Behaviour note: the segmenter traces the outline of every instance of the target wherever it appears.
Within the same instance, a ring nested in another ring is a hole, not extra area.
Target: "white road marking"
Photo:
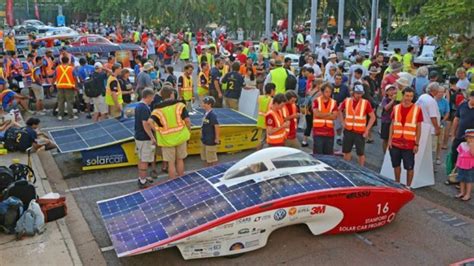
[[[101,252],[107,252],[115,249],[114,248],[113,246],[109,246],[107,247],[100,248]]]
[[[373,242],[372,242],[368,239],[361,235],[357,233],[354,234],[356,237],[357,238],[361,240],[366,244],[370,246],[373,246],[374,245]]]

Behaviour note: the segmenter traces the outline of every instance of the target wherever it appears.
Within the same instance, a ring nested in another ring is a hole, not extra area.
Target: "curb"
[[[48,177],[47,182],[48,184],[54,191],[66,196],[66,199],[68,207],[68,214],[65,218],[63,228],[60,227],[62,233],[66,231],[71,243],[68,243],[68,248],[72,245],[75,252],[73,253],[78,255],[73,261],[79,261],[79,265],[92,265],[96,266],[101,265],[107,265],[107,264],[94,237],[91,232],[87,223],[83,216],[81,211],[75,200],[74,196],[70,193],[66,193],[68,187],[55,161],[50,152],[40,152],[37,156],[40,162],[37,162],[37,165],[42,165],[45,173],[41,177],[46,176]]]

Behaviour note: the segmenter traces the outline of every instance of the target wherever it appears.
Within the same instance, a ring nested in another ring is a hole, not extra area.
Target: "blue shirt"
[[[140,65],[136,64],[134,67],[135,78],[136,77],[137,77],[140,72]]]
[[[210,146],[214,146],[216,145],[215,140],[216,137],[215,126],[219,124],[216,114],[211,110],[209,113],[207,113],[203,119],[202,123],[201,134],[201,140],[204,145]]]
[[[93,74],[95,70],[94,66],[86,64],[87,65],[81,66],[77,69],[77,70],[76,74],[78,78],[82,81],[86,80],[89,77]]]
[[[450,109],[448,101],[444,98],[440,98],[442,99],[437,100],[437,102],[441,117],[442,119],[448,112],[449,114]]]
[[[232,71],[232,72],[227,73],[224,77],[223,76],[222,83],[228,83],[227,88],[224,94],[225,97],[233,99],[239,99],[241,94],[242,89],[245,85],[245,82],[243,77],[240,73]]]
[[[214,86],[214,81],[218,80],[217,81],[219,82],[221,75],[221,73],[218,68],[214,67],[211,70],[211,79],[209,87],[209,90],[212,90],[216,91],[215,84]]]
[[[464,101],[458,108],[455,115],[459,120],[459,124],[456,139],[461,140],[465,139],[464,138],[465,132],[467,129],[474,129],[474,108],[470,108],[467,101]]]
[[[145,141],[150,140],[150,138],[146,132],[143,126],[143,121],[147,121],[150,117],[151,113],[150,107],[141,101],[140,103],[138,103],[135,109],[135,136],[134,134],[135,139],[141,141]]]
[[[424,93],[424,88],[429,84],[429,80],[425,77],[417,77],[413,80],[415,91],[416,91],[416,95],[419,96]]]
[[[11,102],[13,102],[15,94],[16,93],[12,91],[8,91],[4,96],[1,103],[4,110],[8,110],[8,107]]]
[[[24,129],[27,131],[28,135],[33,142],[37,142],[35,140],[38,138],[37,133],[32,127],[28,126]]]
[[[332,97],[337,103],[338,104],[342,103],[345,99],[351,97],[349,90],[349,88],[344,84],[339,85],[341,86],[335,86],[337,85],[333,84],[333,95]]]

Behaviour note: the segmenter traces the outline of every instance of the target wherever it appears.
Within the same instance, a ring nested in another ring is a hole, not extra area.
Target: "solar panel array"
[[[133,139],[134,133],[134,118],[121,121],[114,119],[109,119],[96,123],[62,130],[50,131],[49,133],[54,142],[58,145],[59,151],[63,153],[87,150],[122,142]],[[233,110],[220,108],[214,109],[219,121],[222,126],[239,125],[257,125],[255,120]],[[195,109],[190,115],[191,123],[193,128],[200,128],[205,112],[203,109]]]
[[[127,139],[133,138],[134,132],[134,120],[128,120],[121,122],[115,119],[109,119],[96,123],[63,130],[51,131],[49,133],[54,142],[57,144],[60,152],[70,152],[79,151],[102,146],[105,144],[122,142]]]
[[[103,201],[98,203],[99,209],[115,249],[119,256],[125,255],[129,252],[177,235],[219,218],[243,209],[288,196],[306,192],[324,189],[354,186],[344,176],[334,171],[312,172],[284,176],[257,183],[252,180],[230,187],[222,185],[216,189],[211,185],[218,183],[224,172],[236,162],[230,162],[217,166],[203,169],[154,187],[117,198]]]

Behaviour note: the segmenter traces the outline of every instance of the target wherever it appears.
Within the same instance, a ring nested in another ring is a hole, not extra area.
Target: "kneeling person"
[[[201,106],[206,112],[206,113],[203,119],[201,131],[201,158],[205,163],[206,166],[210,166],[214,165],[218,162],[217,151],[217,146],[220,142],[220,134],[219,123],[217,117],[212,108],[215,103],[215,98],[211,96],[207,96],[203,98]]]

